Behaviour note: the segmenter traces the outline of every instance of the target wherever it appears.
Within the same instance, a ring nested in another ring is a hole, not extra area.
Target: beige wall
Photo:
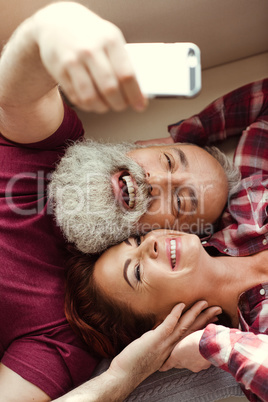
[[[112,141],[161,137],[167,134],[166,128],[167,124],[179,120],[199,111],[217,97],[241,85],[268,76],[268,26],[267,22],[268,8],[267,0],[205,0],[199,1],[191,0],[82,0],[80,2],[117,24],[122,30],[128,42],[143,41],[191,41],[197,43],[201,49],[201,53],[203,72],[203,87],[201,93],[197,98],[190,100],[152,100],[146,113],[140,114],[130,111],[118,114],[112,112],[105,115],[79,113],[85,125],[88,137],[101,138]],[[35,10],[50,2],[47,0],[0,0],[0,43],[4,43],[15,27]]]
[[[204,0],[200,1],[190,0],[80,0],[80,2],[118,25],[123,31],[128,42],[151,42],[163,41],[167,42],[186,41],[195,42],[201,48],[203,69],[268,51],[268,27],[267,23],[268,7],[268,0]],[[35,10],[50,2],[46,0],[0,0],[1,19],[0,30],[0,40],[6,39],[18,23],[29,15]]]
[[[141,114],[135,112],[130,110],[119,114],[112,112],[101,116],[89,113],[78,112],[86,128],[87,136],[95,139],[102,138],[109,141],[114,142],[122,140],[132,140],[156,138],[167,136],[167,125],[188,117],[199,111],[216,98],[242,85],[268,76],[268,51],[267,53],[209,69],[204,71],[202,78],[203,82],[202,86],[202,90],[199,96],[190,100],[171,99],[167,100],[152,100],[146,112]]]

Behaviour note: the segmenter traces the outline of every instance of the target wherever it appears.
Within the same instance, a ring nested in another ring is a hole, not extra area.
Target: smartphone
[[[200,50],[197,45],[190,43],[130,43],[125,45],[131,59],[140,86],[143,93],[149,98],[160,97],[175,97],[190,98],[195,96],[201,91],[201,73]]]

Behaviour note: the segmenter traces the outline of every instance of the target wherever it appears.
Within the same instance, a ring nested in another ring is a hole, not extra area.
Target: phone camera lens
[[[188,52],[188,60],[189,66],[193,68],[197,66],[198,62],[195,52],[191,47]]]

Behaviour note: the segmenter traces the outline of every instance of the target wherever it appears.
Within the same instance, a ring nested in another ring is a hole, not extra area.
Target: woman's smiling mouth
[[[169,260],[173,271],[177,269],[179,265],[180,256],[181,244],[181,239],[178,237],[174,239],[166,239],[166,249]]]

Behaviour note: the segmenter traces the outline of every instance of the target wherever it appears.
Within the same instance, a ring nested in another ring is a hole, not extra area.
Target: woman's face
[[[156,314],[157,319],[163,320],[177,302],[183,302],[188,306],[201,298],[202,278],[201,268],[204,263],[204,255],[207,255],[202,246],[198,237],[194,235],[178,232],[163,230],[155,230],[140,238],[130,238],[118,245],[112,247],[102,254],[95,264],[94,275],[96,283],[108,296],[115,300],[126,302],[136,312]]]

